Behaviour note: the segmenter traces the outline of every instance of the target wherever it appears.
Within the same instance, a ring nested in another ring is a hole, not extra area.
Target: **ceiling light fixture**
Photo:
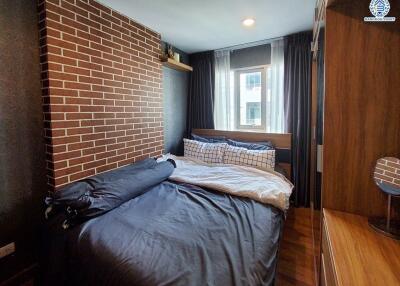
[[[255,22],[256,21],[252,18],[248,18],[244,20],[243,19],[242,23],[244,26],[249,27],[253,26]]]

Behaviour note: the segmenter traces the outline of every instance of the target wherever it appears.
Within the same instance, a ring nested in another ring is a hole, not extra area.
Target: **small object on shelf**
[[[193,71],[193,69],[192,67],[180,62],[175,61],[175,60],[168,57],[163,57],[162,56],[161,61],[163,65],[168,67],[174,69],[181,71],[189,72]]]
[[[168,45],[167,53],[169,58],[174,58],[174,54],[173,49],[171,45]]]
[[[174,52],[174,54],[173,59],[178,62],[180,62],[180,54],[176,52]]]
[[[388,195],[388,199],[387,214],[386,218],[378,217],[370,217],[368,220],[370,226],[375,230],[383,234],[392,238],[400,240],[400,222],[391,220],[391,209],[392,197],[400,197],[400,159],[392,157],[385,157],[377,160],[374,172],[374,180],[377,185],[381,191]]]

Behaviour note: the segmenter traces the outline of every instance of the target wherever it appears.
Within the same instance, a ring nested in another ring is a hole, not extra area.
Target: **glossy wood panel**
[[[314,60],[312,66],[312,96],[311,103],[312,107],[311,120],[312,131],[311,138],[310,168],[310,202],[311,214],[312,232],[314,252],[314,257],[315,279],[318,280],[320,269],[320,212],[316,206],[316,192],[317,188],[316,181],[317,167],[316,169],[317,161],[317,140],[316,136],[317,120],[317,62],[318,61]]]
[[[337,282],[336,285],[344,286],[351,285],[400,285],[400,277],[399,273],[400,265],[400,242],[377,233],[368,226],[367,218],[361,216],[335,211],[324,209],[324,221],[325,225],[329,251],[332,258],[334,275]]]
[[[323,207],[364,215],[381,215],[385,214],[386,197],[379,192],[372,179],[372,171],[377,159],[384,156],[400,156],[400,41],[400,17],[398,1],[391,1],[392,6],[389,16],[398,17],[395,23],[367,23],[363,20],[365,16],[370,16],[369,1],[341,1],[326,10],[326,85],[324,123]]]
[[[323,228],[322,234],[321,257],[322,267],[325,269],[320,273],[324,275],[321,275],[321,282],[324,281],[325,285],[337,285],[337,282],[336,273],[334,269],[334,263],[331,250],[331,244],[327,230],[326,226],[324,223]]]
[[[323,114],[324,82],[324,58],[325,24],[326,0],[318,0],[316,4],[315,13],[313,35],[313,53],[312,76],[312,99],[311,120],[312,132],[311,136],[310,177],[310,198],[312,229],[313,236],[314,256],[315,281],[320,281],[320,272],[324,273],[323,265],[323,258],[321,263],[321,182],[321,173],[317,172],[317,155],[318,145],[322,145],[323,120],[322,119]]]
[[[312,205],[315,198],[315,192],[313,191],[315,188],[315,182],[317,155],[316,127],[317,121],[317,61],[313,59],[312,68],[312,86],[311,109],[311,138],[310,143],[311,141],[310,164],[310,201]]]

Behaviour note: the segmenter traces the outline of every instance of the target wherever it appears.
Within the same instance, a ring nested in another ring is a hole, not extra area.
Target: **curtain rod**
[[[268,44],[272,43],[273,41],[280,40],[284,39],[284,37],[274,37],[276,38],[272,38],[264,40],[256,41],[248,43],[243,44],[235,45],[228,47],[214,50],[217,51],[222,51],[226,50],[233,51],[235,50],[247,48],[261,45]]]

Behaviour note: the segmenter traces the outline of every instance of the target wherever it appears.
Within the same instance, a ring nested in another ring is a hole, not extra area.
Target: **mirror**
[[[396,195],[400,195],[400,159],[392,157],[385,157],[377,160],[374,172],[374,181],[383,192],[396,196]]]
[[[391,210],[392,196],[400,196],[400,159],[392,157],[385,157],[377,160],[373,175],[374,180],[377,185],[382,192],[388,195],[388,199],[387,212],[386,218],[369,218],[369,224],[372,228],[381,233],[392,238],[400,240],[400,222],[391,220]]]

